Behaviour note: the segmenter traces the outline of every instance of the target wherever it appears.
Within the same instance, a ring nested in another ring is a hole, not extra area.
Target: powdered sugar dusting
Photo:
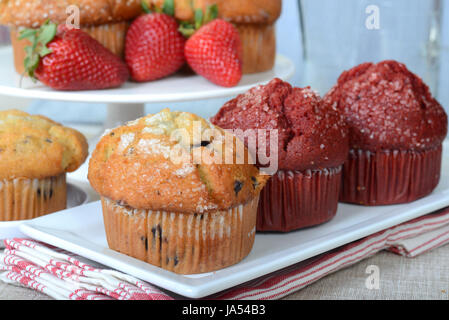
[[[195,168],[191,163],[187,163],[183,165],[182,168],[179,169],[174,172],[175,175],[181,178],[184,177],[185,177],[193,172],[194,172]]]
[[[162,141],[158,139],[140,139],[137,145],[138,150],[146,154],[158,155],[162,155],[165,159],[169,159],[171,149],[170,146],[162,144]]]
[[[121,152],[123,151],[133,142],[135,138],[135,134],[133,133],[126,133],[121,135],[120,144],[119,142],[118,148],[119,152]]]

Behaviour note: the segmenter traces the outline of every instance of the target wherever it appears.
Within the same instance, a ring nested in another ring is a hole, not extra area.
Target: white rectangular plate
[[[368,207],[340,204],[336,217],[329,222],[319,226],[284,234],[256,234],[255,244],[250,254],[241,262],[233,266],[211,273],[189,276],[175,274],[109,249],[106,240],[100,202],[96,202],[59,212],[29,221],[21,225],[21,231],[28,236],[75,253],[102,264],[129,274],[148,282],[186,297],[199,298],[213,294],[315,256],[387,228],[449,206],[449,158],[447,150],[443,156],[443,166],[440,184],[432,194],[424,198],[408,204],[390,206]]]

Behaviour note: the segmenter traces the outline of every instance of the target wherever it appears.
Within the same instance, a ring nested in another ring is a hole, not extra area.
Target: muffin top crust
[[[278,19],[281,13],[282,5],[282,0],[175,0],[175,15],[177,19],[184,21],[194,21],[195,9],[202,9],[205,13],[206,8],[211,5],[216,4],[218,8],[218,17],[234,23],[245,24],[272,24]],[[161,8],[165,0],[145,0],[149,3]]]
[[[19,27],[37,28],[49,19],[53,22],[58,24],[65,23],[72,13],[67,11],[70,6],[75,6],[79,8],[80,25],[85,26],[96,25],[124,21],[132,19],[142,13],[141,0],[0,0],[0,23],[7,25]]]
[[[362,64],[342,73],[337,83],[324,98],[327,101],[344,114],[350,130],[350,148],[355,149],[360,149],[372,151],[383,150],[426,150],[434,148],[441,144],[447,133],[447,116],[444,110],[437,100],[433,98],[427,85],[416,75],[409,71],[404,64],[391,60],[381,62],[377,64],[369,63]]]
[[[343,164],[347,156],[349,146],[346,124],[339,112],[323,101],[317,93],[309,88],[293,88],[290,84],[279,79],[273,79],[270,83],[253,88],[226,103],[211,120],[211,122],[225,129],[278,129],[278,146],[279,170],[314,170],[338,167]],[[269,147],[269,142],[267,138],[267,147]]]
[[[102,196],[135,209],[161,210],[184,213],[200,213],[219,210],[225,210],[245,203],[257,196],[269,177],[261,174],[255,165],[251,164],[250,157],[239,140],[194,114],[163,109],[160,113],[149,115],[131,122],[126,125],[106,131],[93,153],[89,166],[88,178],[93,188]]]
[[[0,111],[0,179],[8,179],[23,178],[38,179],[56,176],[65,172],[70,172],[74,171],[86,160],[88,153],[88,145],[84,136],[76,130],[63,126],[43,116],[37,115],[29,115],[28,113],[17,110],[9,110],[7,111]]]

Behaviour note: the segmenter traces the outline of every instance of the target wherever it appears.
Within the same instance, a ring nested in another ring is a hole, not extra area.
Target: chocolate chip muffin
[[[278,169],[262,192],[258,212],[257,231],[277,231],[286,232],[326,222],[336,215],[341,179],[341,168],[348,155],[348,137],[347,126],[342,115],[310,88],[294,88],[290,84],[279,79],[273,79],[269,84],[256,87],[227,102],[211,120],[214,124],[226,129],[239,129],[243,130],[254,129],[277,130]],[[262,150],[271,143],[268,138],[265,145],[259,141],[256,152],[270,154],[271,150]]]
[[[343,168],[343,183],[340,201],[365,205],[384,205],[410,202],[425,196],[432,192],[439,182],[441,169],[442,143],[447,133],[447,116],[443,108],[432,95],[427,85],[416,75],[409,71],[405,65],[396,61],[383,61],[377,64],[365,63],[344,72],[339,78],[337,83],[326,96],[326,100],[343,113],[348,124],[350,135],[350,155]]]
[[[90,161],[88,178],[93,188],[101,195],[105,227],[108,243],[110,248],[157,266],[181,274],[203,273],[223,268],[236,263],[248,255],[254,242],[257,207],[260,191],[269,177],[260,174],[256,166],[244,161],[238,151],[239,140],[195,115],[184,112],[172,112],[165,108],[160,113],[147,116],[105,133],[94,151]]]
[[[0,221],[8,221],[29,219],[64,209],[66,208],[66,172],[74,171],[86,160],[88,147],[85,137],[77,131],[63,126],[45,117],[36,115],[30,115],[24,112],[16,110],[0,111]]]

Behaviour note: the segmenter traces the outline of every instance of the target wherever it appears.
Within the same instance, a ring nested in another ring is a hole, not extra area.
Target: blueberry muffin
[[[29,219],[50,213],[65,209],[67,200],[66,191],[66,172],[74,171],[86,160],[88,147],[85,137],[77,131],[63,126],[45,117],[36,115],[30,115],[24,112],[16,110],[0,111],[0,221],[8,221]]]
[[[88,177],[92,186],[101,196],[107,240],[110,248],[167,270],[182,274],[202,273],[220,269],[238,262],[250,253],[254,240],[257,208],[260,191],[269,177],[260,174],[256,166],[244,163],[238,151],[239,140],[195,115],[184,112],[172,112],[165,108],[160,113],[144,117],[112,130],[106,132],[94,151],[90,161]]]
[[[227,102],[210,121],[216,125],[226,129],[238,129],[245,130],[252,129],[277,130],[278,169],[261,193],[256,231],[275,231],[286,232],[323,223],[333,218],[337,211],[341,177],[341,167],[347,157],[349,145],[347,127],[342,115],[310,88],[294,88],[290,84],[279,79],[273,79],[269,84],[256,87]],[[259,142],[256,153],[269,154],[272,150],[262,150],[272,143],[267,137],[266,145]],[[258,165],[263,165],[259,160]]]
[[[343,182],[340,200],[344,202],[366,205],[386,205],[410,202],[430,194],[438,184],[440,177],[442,154],[442,143],[447,133],[447,116],[443,108],[432,95],[427,85],[416,75],[409,71],[405,65],[396,61],[383,61],[377,64],[365,63],[344,72],[339,78],[337,83],[326,96],[325,99],[344,114],[350,133],[350,155],[343,168]]]

